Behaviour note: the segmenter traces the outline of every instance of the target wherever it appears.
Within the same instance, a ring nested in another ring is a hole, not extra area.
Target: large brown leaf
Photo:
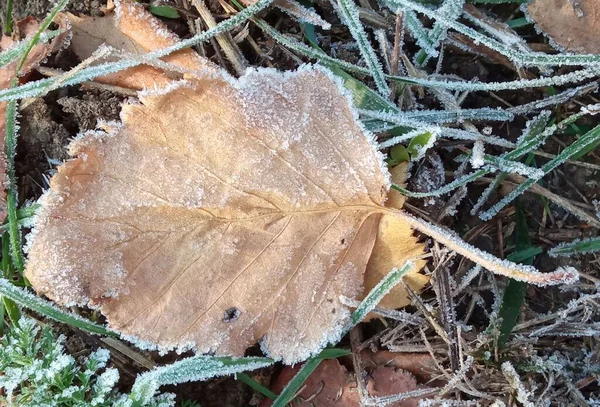
[[[600,54],[600,2],[596,0],[533,0],[527,7],[527,11],[531,19],[535,21],[536,25],[556,43],[568,50],[581,53],[587,53]]]
[[[338,337],[350,314],[340,297],[357,298],[362,294],[363,274],[376,238],[387,187],[387,175],[380,156],[356,122],[348,99],[336,83],[321,69],[304,68],[295,73],[282,74],[271,70],[252,71],[239,80],[189,79],[189,83],[141,98],[142,103],[123,106],[121,126],[83,135],[72,144],[69,151],[76,158],[61,166],[51,182],[51,189],[43,198],[25,273],[37,291],[62,304],[91,303],[101,308],[114,329],[166,347],[193,345],[201,352],[240,355],[259,340],[266,353],[289,364],[304,359]]]

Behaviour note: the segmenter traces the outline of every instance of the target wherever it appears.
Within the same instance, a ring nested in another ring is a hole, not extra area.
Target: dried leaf
[[[368,375],[366,381],[368,396],[373,397],[379,397],[390,396],[415,390],[429,384],[430,374],[425,380],[415,376],[415,371],[420,372],[421,363],[431,362],[431,356],[427,354],[406,354],[381,351],[374,353],[365,350],[362,354],[366,361],[365,370]],[[336,359],[323,360],[315,371],[306,380],[293,405],[326,407],[331,406],[357,407],[362,405],[356,384],[356,373],[352,374]],[[279,394],[302,366],[284,367],[269,388],[275,393]],[[388,405],[395,407],[417,407],[420,398],[413,398],[393,403]],[[263,400],[259,407],[267,407],[273,404],[271,400]],[[395,362],[401,360],[405,356],[405,361],[413,364]]]
[[[396,369],[408,371],[417,378],[420,383],[424,384],[441,385],[446,384],[438,380],[432,383],[434,376],[432,373],[437,371],[437,367],[435,362],[429,353],[418,353],[392,352],[384,350],[380,350],[376,352],[369,350],[362,350],[361,355],[365,369],[372,370],[380,366],[388,366]]]
[[[394,369],[393,367],[379,366],[370,373],[369,381],[367,383],[367,390],[370,397],[380,397],[393,395],[413,391],[418,388],[416,378],[407,371]],[[389,404],[392,407],[417,407],[421,398],[413,398]]]
[[[555,43],[570,51],[582,53],[600,54],[600,19],[600,2],[596,0],[533,0],[527,7],[528,16],[535,22],[537,27],[550,37]]]
[[[73,37],[71,41],[71,49],[82,60],[89,58],[104,44],[122,52],[136,55],[140,55],[176,44],[180,40],[177,36],[168,30],[165,24],[148,12],[141,4],[128,0],[122,0],[116,3],[115,13],[99,17],[84,16],[80,17],[70,13],[60,15],[60,20],[67,20],[72,24]],[[96,79],[100,82],[132,89],[139,89],[161,87],[172,81],[174,76],[157,68],[145,64]],[[217,70],[215,66],[191,49],[185,49],[167,56],[163,60],[181,68],[192,70]]]
[[[360,406],[360,398],[355,379],[350,375],[345,367],[339,363],[338,359],[329,359],[321,362],[317,368],[307,379],[292,405],[297,406],[317,406],[322,407],[339,406],[356,407]],[[271,390],[278,395],[299,370],[301,366],[296,366],[292,367],[288,366],[281,371],[271,386]],[[273,405],[271,400],[266,399],[261,402],[260,407],[267,407]]]
[[[349,99],[325,70],[304,67],[295,73],[282,74],[272,70],[252,71],[239,80],[192,79],[175,87],[141,97],[142,104],[124,105],[122,113],[123,125],[104,133],[90,132],[74,141],[69,152],[77,158],[60,167],[43,199],[25,272],[37,291],[62,304],[93,302],[108,317],[111,327],[162,347],[193,346],[200,352],[239,355],[259,340],[266,354],[289,363],[301,361],[338,338],[350,314],[340,297],[356,298],[362,294],[363,274],[373,247],[387,189],[387,173],[380,155],[356,121]]]
[[[34,46],[29,53],[19,73],[21,76],[27,73],[34,67],[47,57],[51,53],[57,50],[62,46],[65,39],[69,34],[64,25],[58,27],[64,32],[55,37],[48,43],[40,43]],[[4,186],[7,182],[6,170],[5,139],[6,133],[5,124],[6,102],[0,102],[0,142],[2,147],[0,149],[0,185]],[[6,89],[10,87],[13,79],[17,73],[17,69],[20,63],[20,59],[18,58],[9,63],[0,67],[0,89]],[[34,19],[29,17],[16,23],[19,32],[26,38],[21,41],[28,41],[31,35],[35,34],[39,27],[39,23]],[[6,218],[6,192],[3,186],[0,190],[0,223]],[[0,38],[0,52],[11,48],[16,45],[16,41],[7,35]]]
[[[415,291],[420,291],[429,281],[428,277],[417,272],[426,264],[424,260],[413,260],[423,255],[424,245],[417,242],[412,229],[404,220],[392,215],[382,215],[375,245],[368,263],[365,275],[365,295],[393,268],[403,264],[411,258],[417,267],[414,271],[404,277],[403,281]],[[406,291],[402,285],[397,285],[380,301],[379,306],[387,308],[399,308],[404,307],[410,303]],[[407,162],[393,167],[390,171],[392,183],[399,185],[405,185],[407,170]],[[400,209],[404,205],[405,196],[395,190],[389,190],[386,206],[391,208]]]

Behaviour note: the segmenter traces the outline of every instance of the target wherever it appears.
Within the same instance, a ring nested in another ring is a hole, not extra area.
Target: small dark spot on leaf
[[[342,238],[340,243],[342,244],[340,245],[344,245],[346,241],[346,239],[344,238]]]
[[[223,319],[223,322],[230,323],[232,323],[236,321],[239,317],[241,313],[239,309],[235,307],[231,307],[225,311]]]

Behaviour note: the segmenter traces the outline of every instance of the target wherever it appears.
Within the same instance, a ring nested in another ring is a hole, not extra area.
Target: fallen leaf
[[[417,390],[418,386],[415,377],[407,371],[396,369],[392,367],[378,366],[375,370],[371,372],[367,385],[367,390],[370,397],[377,397],[390,396],[411,391]],[[419,401],[424,397],[416,397],[405,400],[392,403],[387,405],[394,407],[418,407]]]
[[[600,19],[600,2],[596,0],[533,0],[527,7],[527,12],[530,18],[535,22],[536,26],[551,38],[553,42],[570,51],[582,53],[600,54]]]
[[[34,46],[29,53],[19,73],[21,77],[42,61],[50,54],[60,48],[69,34],[63,25],[58,27],[63,32],[55,37],[48,43],[40,43]],[[0,142],[2,147],[0,150],[0,185],[4,186],[7,184],[5,143],[6,129],[6,102],[0,102]],[[0,67],[0,89],[6,89],[10,87],[15,76],[20,63],[20,59],[16,59],[3,66]],[[39,23],[33,17],[29,17],[16,23],[15,27],[25,38],[21,41],[29,41],[30,37],[36,33],[39,27]],[[3,186],[0,190],[0,222],[4,221],[7,215],[6,208],[6,192]],[[0,52],[8,50],[17,44],[15,40],[9,36],[4,35],[0,39]]]
[[[224,74],[223,79],[193,79],[154,93],[141,93],[141,104],[129,104],[122,107],[122,126],[82,135],[69,148],[75,158],[59,168],[52,180],[50,190],[42,199],[25,274],[36,290],[62,304],[91,304],[100,308],[113,328],[166,348],[191,346],[201,353],[240,355],[259,340],[266,354],[290,364],[305,359],[339,337],[351,314],[340,297],[355,299],[362,294],[363,274],[375,240],[387,188],[387,173],[381,156],[357,122],[350,101],[326,70],[305,67],[292,74],[268,70],[251,71],[237,81]]]
[[[114,13],[99,17],[84,16],[80,17],[70,13],[64,13],[59,16],[59,21],[69,21],[72,26],[73,36],[71,42],[71,50],[82,60],[89,58],[104,44],[124,53],[135,55],[140,55],[174,45],[180,41],[178,37],[167,29],[164,23],[148,12],[143,5],[129,0],[121,0],[116,4]],[[95,79],[99,82],[132,89],[138,89],[163,87],[178,76],[147,65],[142,65]],[[163,60],[177,67],[195,71],[218,70],[214,65],[191,49],[185,49],[166,56]],[[113,56],[114,61],[120,56]]]
[[[322,361],[312,374],[306,380],[292,405],[297,406],[317,406],[321,407],[338,406],[356,407],[360,406],[360,398],[357,387],[356,380],[350,375],[345,367],[339,363],[338,359],[328,359]],[[302,366],[286,366],[278,375],[272,384],[271,389],[274,393],[279,394],[299,370]],[[268,407],[272,405],[272,400],[265,399],[261,402],[260,407]]]
[[[393,352],[385,350],[381,350],[374,352],[367,349],[361,352],[364,367],[368,370],[373,370],[380,366],[385,366],[410,372],[421,384],[430,383],[433,378],[432,372],[436,372],[437,367],[432,357],[429,353],[419,353]],[[433,385],[444,385],[437,383]]]
[[[430,374],[423,375],[421,368],[432,363],[430,354],[407,354],[384,351],[373,352],[366,350],[361,353],[363,359],[366,376],[366,389],[370,397],[379,397],[390,396],[415,390],[424,386],[432,386],[428,382],[431,378]],[[293,405],[326,407],[333,406],[359,407],[361,399],[358,392],[355,373],[350,373],[338,359],[329,359],[323,361],[304,383]],[[279,394],[300,369],[302,365],[284,367],[275,378],[270,387],[275,394]],[[409,399],[389,404],[394,407],[416,407],[422,397]],[[272,401],[264,398],[259,407],[267,407],[272,405]]]
[[[426,285],[430,278],[415,271],[421,269],[426,262],[422,260],[413,260],[423,255],[424,245],[417,242],[413,229],[402,220],[392,215],[383,215],[380,222],[375,245],[368,263],[365,275],[365,284],[364,296],[368,294],[391,269],[401,267],[407,260],[412,259],[416,266],[416,270],[405,276],[403,280],[412,289],[418,292]],[[402,285],[397,285],[380,301],[379,306],[392,309],[404,307],[411,304],[406,291]],[[391,179],[394,184],[401,185],[405,184],[407,172],[407,163],[401,163],[390,170]],[[389,190],[386,207],[401,209],[406,197],[395,190]]]

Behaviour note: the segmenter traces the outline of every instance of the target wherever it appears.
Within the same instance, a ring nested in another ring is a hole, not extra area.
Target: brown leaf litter
[[[536,26],[551,38],[555,43],[569,51],[583,53],[600,54],[600,2],[596,0],[533,0],[527,7],[527,12],[530,18],[535,22]]]
[[[363,351],[362,356],[366,371],[360,375],[366,379],[366,389],[368,396],[373,398],[378,397],[392,396],[413,391],[423,387],[432,379],[431,371],[435,370],[435,364],[429,354],[407,353],[393,353],[386,351],[373,352]],[[361,406],[361,399],[357,385],[356,372],[349,372],[344,363],[340,363],[340,359],[329,359],[322,362],[308,378],[296,396],[293,405],[304,406],[317,406],[321,407],[338,406],[356,407]],[[270,388],[275,394],[280,394],[287,384],[300,370],[301,366],[285,366],[273,381]],[[424,397],[414,397],[409,399],[386,404],[395,407],[416,407]],[[271,400],[265,399],[259,407],[267,407],[273,404]]]

